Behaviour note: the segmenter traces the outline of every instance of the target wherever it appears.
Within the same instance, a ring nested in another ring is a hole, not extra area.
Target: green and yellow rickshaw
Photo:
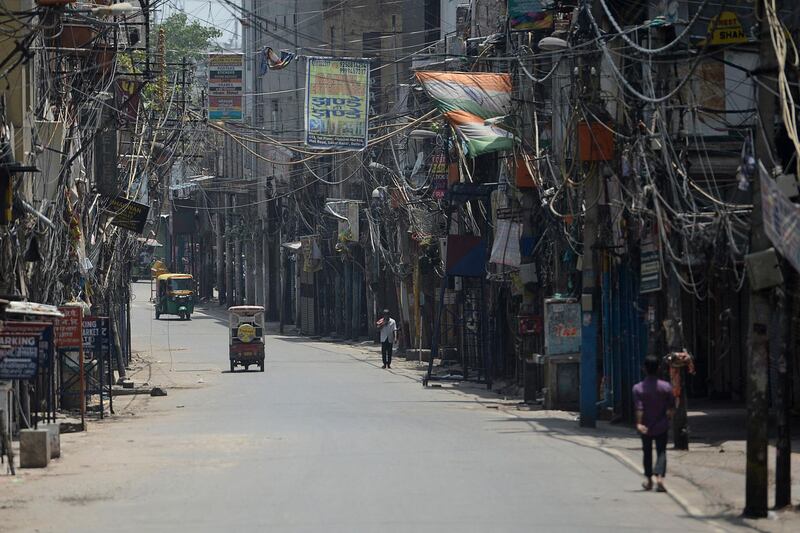
[[[165,273],[157,276],[156,281],[155,312],[155,318],[158,320],[162,314],[178,315],[182,320],[190,320],[194,307],[194,281],[192,275],[188,274]]]

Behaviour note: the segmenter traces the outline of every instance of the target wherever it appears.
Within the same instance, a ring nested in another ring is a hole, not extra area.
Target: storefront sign
[[[243,65],[243,54],[209,54],[208,65],[209,72],[208,83],[208,120],[242,120]]]
[[[123,197],[117,197],[111,200],[107,208],[113,215],[111,222],[114,225],[137,233],[142,234],[146,224],[150,206],[138,203]]]
[[[308,59],[306,82],[305,125],[305,141],[308,146],[323,148],[334,147],[359,150],[367,147],[368,138],[368,123],[370,64],[368,60],[313,57]]]
[[[731,11],[722,11],[719,15],[712,18],[708,25],[708,32],[711,36],[710,45],[723,45],[747,43],[748,39],[736,14]]]

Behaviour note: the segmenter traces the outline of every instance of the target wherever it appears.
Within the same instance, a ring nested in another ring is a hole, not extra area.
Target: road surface
[[[271,336],[267,342],[268,358],[266,372],[227,372],[227,325],[218,314],[197,313],[190,322],[171,320],[154,321],[146,283],[136,284],[132,321],[134,347],[161,362],[135,378],[167,385],[168,397],[148,399],[117,399],[117,419],[92,425],[87,433],[65,437],[65,458],[40,473],[26,474],[0,498],[0,523],[21,530],[98,532],[169,531],[369,532],[708,531],[707,523],[689,517],[668,495],[641,492],[639,477],[608,455],[533,429],[525,420],[480,405],[466,395],[439,389],[425,389],[407,375],[383,370],[356,357],[352,348],[291,337]]]

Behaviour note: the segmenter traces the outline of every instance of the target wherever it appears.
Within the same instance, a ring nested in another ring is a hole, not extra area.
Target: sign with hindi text
[[[341,148],[357,150],[366,148],[368,140],[368,121],[370,64],[368,60],[360,59],[344,59],[320,57],[308,58],[306,81],[305,124],[305,141],[308,146],[320,148]]]
[[[5,322],[0,330],[0,380],[27,380],[32,379],[36,376],[42,356],[46,357],[47,351],[40,344],[43,332],[50,324],[18,322]]]
[[[79,348],[83,342],[82,325],[82,308],[75,306],[60,306],[59,311],[65,316],[56,320],[55,325],[55,337],[59,348]]]

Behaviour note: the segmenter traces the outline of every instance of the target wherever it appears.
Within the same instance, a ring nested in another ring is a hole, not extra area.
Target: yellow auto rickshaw
[[[162,314],[178,315],[182,320],[190,320],[194,307],[194,283],[193,276],[189,274],[182,274],[168,273],[159,275],[156,279],[156,292],[154,304],[155,308],[155,318],[158,320]]]
[[[247,371],[251,365],[258,365],[261,372],[264,371],[265,350],[264,343],[264,308],[260,306],[234,306],[229,308],[229,353],[230,371],[234,372],[237,365],[244,366]]]

